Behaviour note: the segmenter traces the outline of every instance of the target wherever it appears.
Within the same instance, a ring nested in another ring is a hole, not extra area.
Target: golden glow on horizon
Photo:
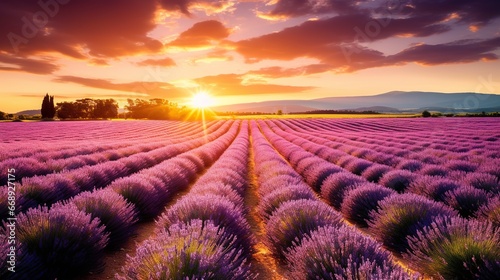
[[[191,100],[191,106],[195,108],[204,109],[213,106],[215,102],[213,98],[208,92],[204,91],[199,91],[195,94],[194,94]]]

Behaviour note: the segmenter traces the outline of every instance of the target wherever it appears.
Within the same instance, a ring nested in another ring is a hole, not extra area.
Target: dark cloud
[[[59,66],[55,64],[52,60],[48,59],[45,60],[41,59],[21,58],[3,54],[0,53],[0,70],[7,71],[21,71],[36,74],[50,74],[58,70]]]
[[[337,13],[342,13],[342,14],[358,12],[358,8],[356,4],[359,1],[345,0],[278,0],[271,11],[267,13],[261,13],[260,16],[269,19],[282,19],[290,17],[294,17],[312,14]]]
[[[437,65],[442,64],[465,63],[473,62],[483,60],[497,60],[499,56],[493,52],[500,48],[500,37],[491,39],[485,40],[464,40],[443,44],[432,45],[424,44],[420,44],[406,49],[395,55],[387,57],[387,63],[395,63],[393,64],[413,62],[425,65]]]
[[[207,21],[199,22],[195,24],[190,28],[179,35],[174,41],[170,42],[167,46],[172,47],[187,48],[185,49],[196,48],[203,48],[212,46],[213,43],[220,41],[226,38],[230,35],[230,29],[226,28],[221,22],[214,20],[209,20]]]
[[[150,98],[176,98],[186,96],[186,92],[184,90],[180,89],[169,83],[161,82],[141,82],[119,83],[115,83],[102,79],[95,79],[72,76],[60,76],[53,81],[62,83],[67,82],[74,83],[89,87],[101,89],[146,94]]]
[[[444,32],[449,29],[444,25],[436,24],[432,17],[397,19],[374,19],[361,14],[338,16],[327,19],[314,21],[308,21],[300,25],[288,28],[281,31],[241,41],[235,43],[236,51],[243,55],[249,63],[266,59],[291,60],[302,57],[319,59],[320,64],[330,65],[331,69],[340,72],[348,72],[354,69],[364,68],[369,65],[379,61],[384,58],[384,53],[360,46],[360,43],[367,43],[396,36],[408,36],[423,37]]]
[[[213,91],[218,95],[241,95],[264,94],[296,93],[303,92],[313,89],[315,87],[292,86],[269,84],[261,81],[256,83],[253,82],[249,83],[245,80],[245,75],[235,74],[221,74],[223,75],[209,76],[196,79],[194,81],[204,88],[213,88]]]
[[[154,16],[157,7],[155,1],[117,0],[102,1],[98,0],[60,0],[28,1],[6,0],[0,2],[0,51],[26,57],[32,55],[50,52],[60,53],[78,59],[91,59],[114,58],[142,53],[156,52],[162,49],[162,44],[157,40],[150,38],[147,34],[155,27]]]
[[[161,7],[168,11],[177,11],[182,13],[188,16],[192,16],[192,10],[198,10],[205,11],[206,14],[211,14],[219,12],[223,12],[229,9],[234,6],[236,1],[230,0],[169,0],[160,0]]]
[[[136,63],[139,66],[157,66],[168,67],[175,66],[176,64],[174,60],[170,58],[163,58],[161,59],[149,59],[141,61]]]

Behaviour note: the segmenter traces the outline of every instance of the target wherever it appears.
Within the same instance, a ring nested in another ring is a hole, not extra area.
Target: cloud
[[[289,18],[312,14],[338,13],[347,14],[355,13],[358,9],[356,5],[357,1],[345,0],[278,0],[276,1],[270,1],[269,5],[274,4],[272,10],[266,13],[262,12],[258,12],[258,16],[265,19],[274,20],[281,20]]]
[[[237,74],[220,74],[222,75],[211,76],[207,76],[193,80],[203,88],[211,89],[216,95],[224,96],[237,95],[268,94],[292,93],[305,92],[314,88],[314,87],[293,86],[283,85],[269,84],[259,81],[245,80],[245,75]]]
[[[183,14],[188,16],[192,16],[192,11],[203,11],[206,15],[210,15],[224,12],[233,10],[236,1],[232,0],[221,0],[223,1],[215,0],[162,0],[160,1],[162,8],[168,11],[177,11]]]
[[[65,1],[59,0],[29,1],[5,0],[0,3],[0,51],[26,56],[49,52],[57,52],[77,59],[98,58],[114,58],[142,53],[157,52],[161,50],[163,46],[160,42],[147,36],[148,32],[155,28],[154,15],[157,8],[156,1],[117,0],[102,1],[98,0],[77,0]]]
[[[177,98],[186,96],[186,92],[184,90],[180,89],[169,83],[161,82],[141,82],[119,83],[114,83],[110,81],[102,79],[95,79],[72,76],[60,76],[53,80],[56,82],[67,83],[67,82],[74,83],[89,87],[108,90],[123,91],[123,92],[138,93],[147,95],[147,98],[163,98],[167,99],[172,98]]]
[[[431,45],[425,44],[420,44],[406,49],[395,55],[387,57],[387,61],[395,64],[413,62],[425,65],[454,64],[455,63],[466,63],[484,60],[497,60],[499,56],[493,52],[500,48],[500,37],[490,39],[484,40],[464,40],[456,41],[444,44]]]
[[[48,59],[42,59],[20,58],[11,56],[0,53],[0,70],[7,71],[22,71],[35,74],[50,74],[58,70],[59,66],[55,64],[52,60]]]
[[[230,29],[226,28],[221,22],[214,20],[209,20],[196,23],[191,27],[187,30],[183,32],[173,41],[167,44],[168,47],[173,47],[187,49],[194,49],[207,48],[212,47],[213,44],[222,40],[226,38],[230,35]]]
[[[257,62],[265,59],[278,60],[291,60],[303,57],[317,59],[323,65],[330,65],[331,69],[340,72],[348,72],[354,69],[364,68],[366,64],[371,64],[384,58],[384,53],[359,45],[396,36],[406,36],[423,37],[444,32],[448,30],[447,26],[434,23],[435,19],[430,17],[399,19],[374,19],[362,14],[332,17],[327,19],[305,22],[297,26],[287,28],[281,31],[241,41],[235,43],[235,50],[244,56],[247,62]],[[378,25],[379,29],[372,29],[371,25]]]
[[[139,66],[159,66],[166,67],[175,66],[176,64],[174,60],[170,58],[163,58],[161,59],[149,59],[141,61],[136,63]]]

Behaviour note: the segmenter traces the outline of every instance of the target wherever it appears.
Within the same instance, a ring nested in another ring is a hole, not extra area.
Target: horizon
[[[185,0],[115,1],[50,0],[31,3],[9,0],[0,3],[0,73],[2,82],[0,110],[9,113],[39,109],[45,93],[55,96],[56,102],[71,101],[83,98],[105,99],[110,98],[117,100],[122,108],[128,98],[161,98],[184,105],[192,103],[192,96],[205,91],[213,98],[214,106],[276,100],[309,100],[330,97],[372,96],[394,91],[416,91],[454,93],[462,92],[500,94],[500,79],[497,75],[500,63],[500,2],[491,0],[468,4],[449,0],[430,5],[425,0],[410,3],[380,1],[358,2],[340,0],[308,1],[260,0],[232,1]]]

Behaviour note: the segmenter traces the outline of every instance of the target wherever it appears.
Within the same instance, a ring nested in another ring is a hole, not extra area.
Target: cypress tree
[[[55,117],[56,110],[55,109],[54,100],[54,96],[49,96],[48,93],[47,93],[44,98],[42,103],[41,110],[41,114],[43,119],[51,119]]]

